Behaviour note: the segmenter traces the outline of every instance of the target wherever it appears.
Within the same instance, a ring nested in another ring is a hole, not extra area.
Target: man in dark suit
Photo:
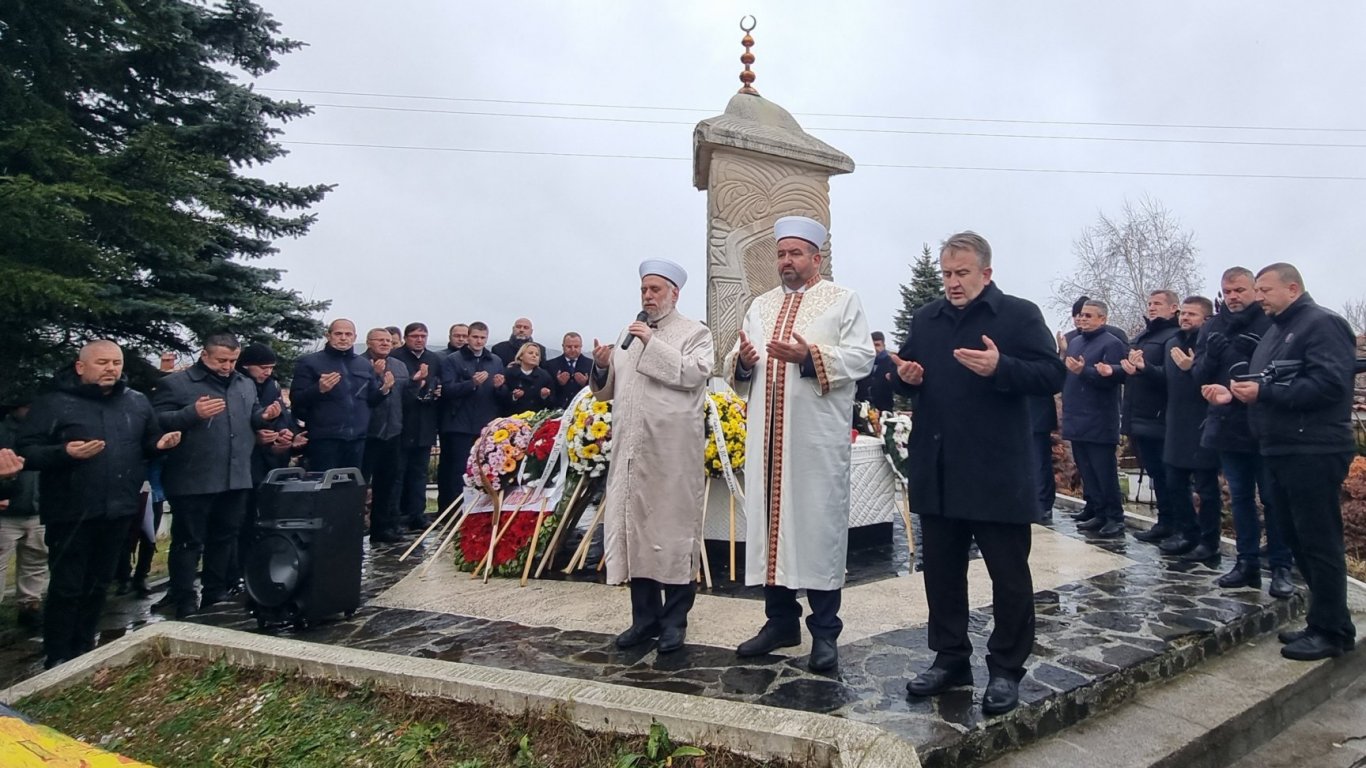
[[[1271,477],[1272,507],[1311,594],[1305,629],[1280,633],[1284,658],[1311,661],[1340,655],[1355,647],[1355,629],[1347,603],[1345,549],[1340,502],[1341,487],[1355,452],[1351,413],[1354,390],[1355,339],[1345,319],[1317,305],[1304,289],[1299,269],[1284,262],[1264,267],[1256,277],[1255,289],[1273,325],[1261,339],[1250,360],[1250,380],[1235,380],[1212,400],[1219,403],[1231,397],[1249,405],[1251,424]]]
[[[1061,389],[1066,371],[1038,306],[1002,292],[992,281],[991,249],[984,237],[966,231],[950,237],[939,251],[946,296],[918,310],[899,354],[898,378],[906,395],[916,396],[915,422],[906,467],[911,506],[920,514],[929,623],[928,644],[937,654],[934,664],[906,686],[913,696],[934,696],[954,687],[971,684],[967,567],[970,547],[975,540],[992,577],[994,629],[988,643],[989,682],[983,698],[982,711],[989,715],[1009,711],[1018,704],[1018,687],[1034,642],[1035,620],[1032,583],[1028,560],[1038,505],[1030,442],[1030,396],[1049,396]]]
[[[876,354],[872,372],[857,383],[856,401],[866,401],[880,411],[889,413],[894,410],[895,364],[890,353],[886,350],[885,335],[880,331],[874,331],[871,335]]]
[[[389,356],[406,367],[412,386],[400,392],[402,399],[403,426],[400,439],[402,448],[402,476],[400,487],[398,521],[412,530],[423,530],[427,525],[424,514],[432,448],[436,443],[440,418],[441,377],[443,358],[439,353],[427,348],[428,327],[420,322],[412,322],[403,329],[404,343]],[[461,349],[465,345],[469,327],[462,324],[459,337]]]
[[[564,335],[562,342],[563,354],[547,361],[542,365],[551,375],[554,383],[553,406],[562,409],[567,407],[577,393],[588,384],[588,378],[592,368],[592,359],[582,355],[582,339],[579,333],[569,332]]]

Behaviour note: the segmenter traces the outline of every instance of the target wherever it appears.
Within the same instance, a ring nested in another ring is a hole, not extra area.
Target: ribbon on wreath
[[[580,402],[593,396],[590,388],[584,387],[576,395],[563,412],[558,431],[540,477],[534,483],[543,490],[553,474],[555,475],[554,484],[557,488],[565,487],[570,464],[566,455],[563,462],[558,461],[566,451],[567,433]],[[561,464],[558,473],[554,472],[557,462]]]
[[[713,434],[713,438],[717,448],[718,457],[722,466],[722,474],[731,494],[743,502],[744,496],[734,475],[733,470],[720,420],[719,410],[714,400],[708,394],[705,398],[707,409],[707,415]]]

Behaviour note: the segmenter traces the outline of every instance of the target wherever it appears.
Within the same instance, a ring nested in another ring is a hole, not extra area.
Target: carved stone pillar
[[[716,347],[718,373],[726,355],[735,343],[743,316],[754,297],[778,285],[773,225],[777,218],[789,215],[809,216],[830,228],[829,176],[852,172],[855,165],[850,157],[804,132],[788,111],[756,94],[743,91],[732,98],[723,114],[700,122],[694,130],[694,186],[708,192],[707,283],[707,319]],[[824,275],[832,275],[831,247],[829,241],[822,246]]]

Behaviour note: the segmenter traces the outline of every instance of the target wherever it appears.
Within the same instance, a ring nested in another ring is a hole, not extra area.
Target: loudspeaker
[[[243,561],[248,611],[262,628],[270,624],[289,623],[303,629],[325,617],[340,614],[350,617],[359,606],[363,550],[365,485],[359,468],[332,469],[324,473],[307,473],[299,467],[272,470],[258,490],[258,513],[253,540]]]

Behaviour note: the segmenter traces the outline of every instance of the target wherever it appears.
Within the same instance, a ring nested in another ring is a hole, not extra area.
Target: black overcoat
[[[961,312],[942,298],[916,311],[899,357],[921,364],[925,370],[923,385],[911,387],[898,380],[900,391],[916,398],[906,466],[912,512],[978,521],[1028,524],[1038,516],[1031,446],[1030,396],[1056,394],[1063,384],[1065,368],[1057,353],[1054,338],[1036,304],[1006,294],[990,282],[981,294]],[[996,372],[990,377],[979,376],[955,360],[952,353],[955,348],[986,349],[982,337],[987,335],[1002,353]]]
[[[1126,379],[1121,405],[1121,434],[1144,438],[1162,438],[1165,432],[1167,396],[1165,379],[1161,376],[1142,376]],[[1145,366],[1162,366],[1168,341],[1180,330],[1175,318],[1157,318],[1148,321],[1144,330],[1132,339],[1129,347],[1142,351]]]
[[[591,377],[593,364],[590,356],[581,354],[571,363],[564,354],[543,362],[542,367],[552,376],[552,391],[553,407],[565,409],[572,400],[587,384],[580,385],[574,381],[572,377],[574,373],[581,373]],[[566,372],[570,374],[569,380],[564,385],[558,384],[557,375],[562,372]]]
[[[1189,354],[1194,351],[1199,330],[1188,332],[1180,331],[1166,342],[1161,364],[1149,367],[1164,378],[1167,395],[1167,404],[1165,410],[1165,437],[1163,455],[1163,464],[1183,469],[1216,469],[1220,466],[1217,452],[1201,445],[1208,406],[1192,371],[1184,371],[1172,361],[1171,352],[1176,347]],[[1129,382],[1133,382],[1136,377],[1130,377]]]

